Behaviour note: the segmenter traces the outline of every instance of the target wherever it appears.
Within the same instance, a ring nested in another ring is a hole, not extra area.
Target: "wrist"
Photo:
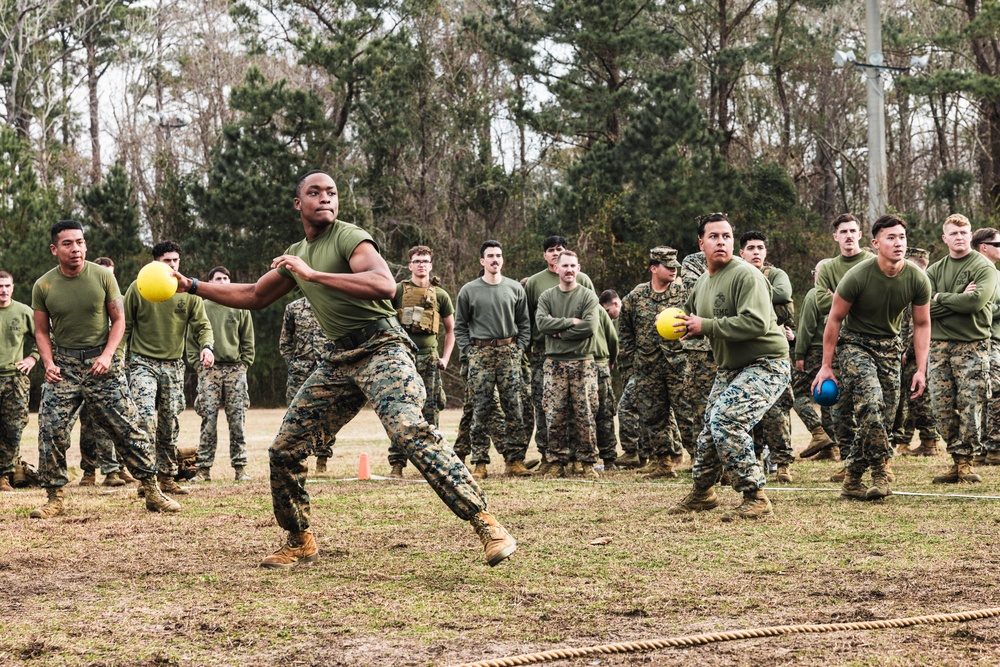
[[[205,344],[202,349],[207,351],[214,352],[214,346],[211,344]]]
[[[199,285],[199,281],[197,278],[193,278],[192,283],[187,292],[195,296],[197,294],[197,290]]]

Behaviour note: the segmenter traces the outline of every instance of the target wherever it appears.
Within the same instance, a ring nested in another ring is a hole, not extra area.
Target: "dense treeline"
[[[626,290],[644,278],[644,250],[660,243],[695,251],[694,219],[705,212],[725,210],[742,230],[757,228],[770,234],[771,258],[790,273],[801,295],[813,260],[832,251],[825,223],[843,210],[865,215],[867,196],[865,92],[859,70],[833,67],[834,48],[865,54],[863,4],[836,0],[595,0],[588,2],[501,0],[348,0],[340,4],[305,0],[147,0],[5,0],[0,6],[0,155],[0,264],[16,275],[16,299],[27,301],[34,278],[52,266],[46,230],[56,218],[74,216],[87,224],[91,257],[111,255],[124,290],[156,241],[172,237],[183,246],[182,269],[197,275],[220,263],[230,267],[235,280],[253,280],[302,232],[291,204],[295,177],[311,167],[327,168],[340,183],[342,218],[369,228],[402,278],[406,248],[421,242],[435,248],[435,270],[452,293],[478,272],[478,244],[490,237],[504,241],[508,275],[519,277],[541,269],[540,240],[553,232],[570,237],[597,286]],[[893,75],[886,81],[890,206],[909,220],[912,242],[940,251],[938,224],[950,211],[961,211],[979,225],[992,224],[1000,197],[1000,3],[977,0],[883,0],[885,62],[905,67],[911,55],[930,55],[930,69]],[[283,303],[255,315],[259,352],[251,376],[255,405],[281,404],[285,369],[276,351]]]

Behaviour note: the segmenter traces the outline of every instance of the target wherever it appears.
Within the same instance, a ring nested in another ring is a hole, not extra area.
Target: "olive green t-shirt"
[[[80,273],[75,276],[66,276],[56,267],[39,278],[33,286],[32,295],[32,310],[46,313],[50,321],[50,336],[54,345],[70,349],[79,350],[103,347],[107,343],[110,329],[107,305],[122,297],[115,276],[104,267],[87,261]]]
[[[378,320],[396,315],[389,299],[374,300],[357,298],[320,284],[306,281],[283,267],[277,270],[284,278],[294,279],[310,303],[317,319],[328,339],[337,340]],[[378,246],[368,233],[355,225],[338,220],[319,236],[311,241],[304,239],[286,249],[285,254],[301,257],[313,269],[324,273],[341,274],[351,274],[350,257],[361,243],[369,241],[378,252]]]
[[[970,342],[992,338],[992,303],[998,280],[998,274],[993,264],[978,252],[972,251],[960,259],[947,256],[928,267],[926,274],[931,284],[932,296],[937,293],[937,300],[930,303],[931,325],[931,340]],[[974,291],[966,293],[965,288],[974,282],[976,286]]]
[[[447,292],[435,285],[435,295],[436,307],[441,321],[455,313],[455,308],[451,299]],[[438,351],[438,335],[432,334],[423,334],[407,331],[407,334],[417,347],[419,352]],[[403,291],[403,282],[397,284],[396,294],[392,302],[393,307],[398,310],[401,306]],[[442,324],[439,334],[445,330]]]
[[[0,376],[6,377],[21,374],[15,365],[29,355],[38,361],[39,357],[34,340],[35,330],[33,312],[27,305],[13,300],[7,307],[0,307]]]
[[[847,272],[838,284],[836,293],[852,305],[844,321],[843,327],[856,333],[874,336],[885,337],[898,335],[903,312],[909,304],[919,306],[926,305],[931,297],[929,280],[921,270],[910,262],[903,262],[903,267],[895,277],[889,277],[884,274],[877,261],[864,262]]]
[[[761,358],[786,359],[789,354],[789,346],[782,330],[777,324],[771,301],[771,288],[763,273],[751,265],[739,259],[734,258],[713,275],[707,271],[699,277],[689,295],[685,310],[701,317],[703,334],[709,339],[719,369],[732,370],[743,368]]]
[[[200,348],[214,343],[214,335],[206,314],[204,302],[201,298],[186,292],[175,294],[163,302],[152,302],[140,296],[135,280],[127,289],[124,301],[124,310],[126,330],[124,338],[130,354],[137,354],[154,359],[167,361],[184,358],[187,331],[191,328]]]
[[[617,360],[619,341],[617,327],[603,307],[598,307],[598,314],[599,320],[597,333],[594,338],[595,342],[594,360],[597,362],[606,362],[614,364]]]

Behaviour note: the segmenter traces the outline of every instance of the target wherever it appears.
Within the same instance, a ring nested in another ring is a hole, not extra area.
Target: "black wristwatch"
[[[203,346],[203,349],[211,351],[214,353],[214,346],[210,344],[207,344]]]
[[[192,278],[192,284],[188,290],[188,294],[196,295],[199,282],[197,278]]]

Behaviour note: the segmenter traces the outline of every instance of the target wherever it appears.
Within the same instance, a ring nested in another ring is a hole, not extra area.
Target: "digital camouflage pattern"
[[[230,444],[229,457],[233,468],[247,466],[247,454],[244,428],[246,412],[250,405],[246,367],[239,363],[223,364],[217,363],[210,367],[199,366],[197,370],[198,380],[197,395],[194,406],[196,412],[201,418],[200,437],[196,464],[197,468],[209,468],[214,464],[218,441],[218,414],[220,409],[224,410],[229,428]]]
[[[102,428],[95,421],[93,410],[85,402],[82,406],[79,414],[80,420],[80,437],[81,469],[86,472],[93,472],[100,468],[102,475],[108,475],[120,470],[112,440]]]
[[[938,435],[931,407],[929,387],[918,399],[909,399],[909,391],[916,368],[916,362],[913,346],[912,307],[908,307],[902,314],[900,337],[904,341],[906,362],[901,368],[901,393],[894,421],[892,437],[896,446],[908,447],[912,440],[915,431],[919,431],[921,440],[938,440]]]
[[[0,476],[10,476],[14,471],[14,465],[20,454],[20,445],[22,433],[29,420],[29,401],[30,381],[27,375],[18,374],[0,377]]]
[[[569,361],[546,359],[544,369],[543,403],[545,407],[547,428],[550,436],[547,460],[564,465],[572,460],[592,465],[596,462],[598,455],[595,414],[598,404],[598,378],[597,367],[593,359]]]
[[[415,358],[415,364],[418,374],[424,383],[426,399],[422,408],[422,414],[424,419],[435,426],[439,426],[440,411],[444,408],[442,399],[443,389],[437,351],[431,351],[423,354],[417,354]],[[387,458],[390,466],[400,465],[406,467],[406,456],[401,449],[390,443]]]
[[[981,442],[986,452],[1000,452],[1000,340],[991,340],[989,357],[990,363],[989,386],[989,397],[986,401],[983,412],[982,421],[983,431],[981,435]]]
[[[610,363],[606,361],[595,361],[597,371],[598,395],[597,411],[595,416],[597,445],[599,456],[606,462],[613,462],[617,457],[617,439],[615,431],[616,402],[614,395]]]
[[[634,375],[630,366],[623,371],[623,390],[617,406],[619,427],[619,437],[622,450],[625,454],[648,452],[648,435],[639,411]],[[649,455],[643,453],[644,457]]]
[[[344,351],[326,347],[319,367],[303,385],[286,414],[270,451],[271,487],[275,516],[282,529],[299,533],[310,527],[310,497],[306,488],[307,458],[314,453],[312,432],[321,428],[334,435],[370,401],[392,441],[402,448],[409,459],[454,514],[466,521],[487,510],[485,496],[467,468],[444,440],[439,430],[422,418],[421,410],[425,397],[424,387],[416,372],[411,351],[412,344],[401,329],[380,332],[358,348]]]
[[[327,343],[327,339],[319,324],[307,299],[303,297],[288,304],[285,309],[282,329],[279,340],[279,351],[287,366],[286,403],[290,405],[295,395],[308,378],[317,368],[323,350]],[[321,434],[315,446],[315,456],[330,458],[336,438]]]
[[[184,359],[160,360],[132,353],[129,360],[129,376],[126,390],[130,389],[144,431],[149,434],[155,433],[156,466],[159,473],[175,476],[178,471],[176,450],[179,434],[179,415],[185,409],[184,382]]]
[[[792,382],[793,406],[797,414],[807,430],[811,431],[823,425],[822,419],[816,408],[816,404],[812,398],[812,384],[822,364],[822,349],[812,347],[807,350],[804,362],[804,371],[792,370]]]
[[[943,340],[931,341],[928,380],[932,409],[939,433],[946,444],[948,453],[963,456],[973,456],[980,453],[981,445],[980,436],[982,408],[986,401],[989,379],[989,355],[990,339],[965,342]]]
[[[692,471],[694,486],[699,489],[708,489],[717,484],[724,470],[728,475],[733,489],[739,492],[755,491],[764,487],[766,483],[764,473],[755,456],[751,431],[789,383],[790,367],[788,359],[761,359],[741,369],[719,370],[709,396],[703,429],[697,441],[697,452]]]
[[[502,447],[497,448],[508,462],[523,460],[527,449],[527,441],[524,433],[522,407],[522,386],[521,351],[514,343],[508,345],[483,347],[472,346],[468,352],[469,369],[467,382],[471,386],[474,408],[471,429],[472,452],[470,463],[490,463],[489,450],[483,446],[487,441],[485,429],[493,402],[494,392],[498,392],[504,420],[504,431],[505,441]]]
[[[889,417],[895,415],[900,389],[900,359],[903,349],[902,340],[897,336],[879,337],[856,333],[846,329],[842,329],[836,352],[839,363],[839,374],[840,384],[853,399],[854,416],[857,424],[855,436],[846,456],[841,455],[845,465],[851,471],[862,473],[875,463],[893,457],[894,449],[888,429],[890,424]]]
[[[764,415],[752,431],[756,454],[762,457],[764,448],[769,449],[771,461],[776,465],[791,464],[794,460],[791,439],[791,424],[790,413],[794,400],[790,386],[787,386],[778,399]]]
[[[154,449],[144,428],[137,407],[130,394],[125,375],[125,362],[119,355],[115,355],[107,374],[91,375],[89,371],[95,359],[79,360],[54,352],[53,361],[61,370],[62,381],[54,384],[43,383],[39,415],[39,476],[43,487],[60,487],[68,483],[66,452],[70,446],[71,427],[83,401],[91,407],[95,422],[109,434],[116,447],[118,456],[135,478],[142,479],[150,477],[157,472]]]
[[[460,374],[465,385],[465,392],[463,406],[463,411],[458,428],[454,448],[457,455],[463,459],[469,456],[472,450],[471,431],[474,408],[474,399],[471,385],[467,382],[468,372],[468,362],[463,357],[460,367]],[[495,442],[502,457],[504,453],[502,449],[505,438],[504,422],[500,404],[498,392],[494,389],[493,405],[489,410],[486,427],[483,431],[487,440],[479,447],[489,450],[491,436]]]
[[[685,295],[690,293],[698,279],[707,269],[707,262],[703,251],[687,255],[683,260],[681,268],[678,273],[678,277],[684,290]],[[689,351],[711,352],[710,342],[705,336],[700,336],[682,342],[683,349]],[[705,393],[706,398],[711,389],[714,378],[714,371]],[[701,427],[699,422],[698,430],[700,433]]]
[[[710,348],[705,349],[685,349],[686,368],[680,391],[675,394],[675,409],[681,440],[693,460],[695,445],[704,425],[704,417],[710,393],[714,384],[718,368]]]

